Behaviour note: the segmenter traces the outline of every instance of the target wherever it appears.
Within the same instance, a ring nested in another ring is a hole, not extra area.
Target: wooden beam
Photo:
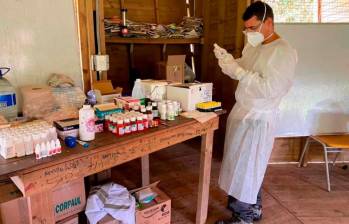
[[[148,186],[150,183],[150,177],[149,160],[149,155],[146,155],[141,158],[142,175],[142,184],[143,188],[144,186]]]
[[[158,24],[160,23],[159,14],[159,4],[158,0],[154,0],[154,9],[155,23]]]
[[[93,82],[96,78],[96,74],[91,68],[91,55],[95,54],[94,26],[93,19],[93,5],[91,0],[76,0],[75,4],[76,3],[78,15],[78,24],[80,36],[81,53],[83,74],[84,90],[86,92],[92,88]]]
[[[105,34],[104,17],[104,0],[98,0],[98,7],[97,7],[99,10],[98,14],[99,26],[99,38],[100,44],[99,42],[100,49],[100,53],[102,54],[106,54],[106,49]],[[107,72],[102,72],[102,76],[100,78],[103,80],[107,80]]]
[[[245,38],[242,32],[244,28],[244,23],[242,19],[242,16],[247,7],[247,6],[251,4],[251,0],[245,0],[243,1],[238,1],[237,4],[237,23],[236,30],[235,49],[233,54],[236,58],[241,56],[241,55],[244,45]]]
[[[210,23],[210,0],[203,0],[203,3],[198,5],[202,7],[202,13],[204,21],[204,36],[205,40],[206,40],[202,49],[201,62],[201,80],[199,81],[203,81],[207,80],[208,72],[208,64],[209,56],[210,52],[209,52],[211,48],[209,44],[209,38],[208,38],[210,33],[209,29]]]

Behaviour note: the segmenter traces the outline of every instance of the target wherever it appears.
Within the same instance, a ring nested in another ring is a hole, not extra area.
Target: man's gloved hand
[[[214,44],[214,53],[217,59],[218,59],[218,63],[223,73],[233,78],[237,78],[236,75],[236,73],[239,67],[240,67],[238,63],[237,63],[232,55],[228,53],[227,52],[225,49],[220,47],[216,44]]]

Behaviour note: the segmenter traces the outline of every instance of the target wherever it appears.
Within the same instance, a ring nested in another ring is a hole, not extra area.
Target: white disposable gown
[[[270,43],[254,47],[247,44],[242,53],[242,57],[236,60],[241,67],[235,73],[229,75],[231,78],[240,80],[235,94],[236,98],[236,103],[228,117],[225,142],[224,155],[219,178],[219,185],[226,193],[243,202],[251,204],[256,204],[257,195],[262,183],[274,142],[274,135],[276,123],[278,119],[278,108],[281,100],[287,93],[292,85],[297,61],[297,53],[284,39],[278,39]]]

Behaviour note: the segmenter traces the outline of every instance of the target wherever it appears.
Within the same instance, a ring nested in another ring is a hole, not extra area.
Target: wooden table
[[[120,137],[116,137],[109,133],[104,133],[98,134],[88,149],[84,149],[80,146],[73,149],[64,149],[62,154],[56,155],[52,157],[36,160],[34,156],[30,156],[7,160],[0,158],[0,176],[11,178],[13,181],[22,192],[24,196],[28,197],[49,191],[56,187],[72,181],[76,179],[91,175],[137,158],[142,158],[142,182],[144,185],[149,183],[149,164],[148,155],[165,148],[202,135],[201,150],[200,175],[199,180],[196,222],[198,224],[202,224],[206,222],[208,205],[213,138],[214,131],[218,128],[219,116],[204,123],[200,123],[192,119],[188,119],[181,117],[175,121],[168,122],[158,128],[150,129],[142,133],[136,133],[128,136]],[[37,218],[42,214],[35,214]]]

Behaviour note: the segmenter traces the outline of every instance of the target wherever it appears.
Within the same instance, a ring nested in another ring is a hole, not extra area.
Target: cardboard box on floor
[[[44,192],[33,195],[29,197],[23,197],[23,195],[13,183],[9,183],[4,185],[0,185],[0,210],[1,220],[3,224],[24,223],[31,223],[31,218],[34,221],[40,222],[43,220],[48,223],[53,223],[64,219],[80,212],[85,209],[86,200],[84,183],[83,179],[79,179],[70,183],[69,183],[56,188],[48,192]]]
[[[131,194],[135,193],[139,191],[147,188],[151,188],[151,190],[157,194],[156,199],[152,202],[148,204],[142,204],[142,208],[136,208],[136,224],[171,224],[171,199],[162,191],[156,185],[160,182],[156,182],[152,184],[145,187],[140,188],[130,191]],[[98,224],[120,224],[120,222],[109,215],[106,215],[103,219],[98,222]]]
[[[157,194],[157,196],[155,200],[148,204],[142,204],[142,207],[136,209],[136,224],[170,224],[171,222],[171,199],[162,191],[156,185],[160,182],[156,182],[148,186],[137,189],[130,191],[131,193],[135,193],[146,188],[151,188],[151,190]]]
[[[56,223],[57,224],[79,224],[79,220],[78,215],[75,215],[71,216],[67,218]]]
[[[184,67],[185,63],[185,55],[169,55],[167,61],[165,62],[159,62],[158,64],[157,79],[165,79],[168,81],[175,82],[184,83],[185,71]]]

